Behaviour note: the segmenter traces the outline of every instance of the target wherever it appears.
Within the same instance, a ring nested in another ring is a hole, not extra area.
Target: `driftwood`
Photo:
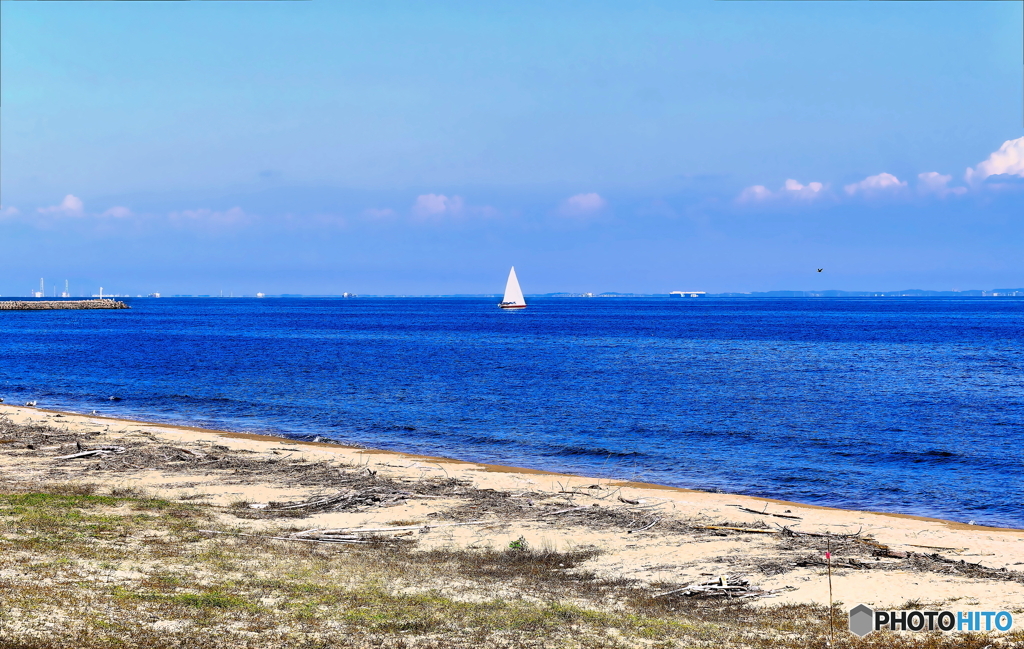
[[[314,539],[291,537],[276,537],[278,536],[266,537],[242,533],[238,533],[210,530],[196,530],[202,533],[213,534],[237,536],[251,538],[275,540],[321,543],[337,543],[366,544],[371,541],[355,537],[343,537],[339,536],[326,539],[318,538]]]
[[[292,534],[292,538],[307,538],[314,535],[318,537],[322,536],[351,535],[374,533],[415,531],[416,530],[428,531],[434,528],[491,524],[502,522],[494,519],[455,523],[430,524],[377,528],[348,528],[326,529],[312,529]]]
[[[907,559],[913,552],[895,550],[887,546],[881,544],[869,543],[872,545],[878,546],[874,553],[875,556],[900,559]]]
[[[277,512],[298,510],[305,509],[316,509],[329,507],[352,499],[358,495],[358,492],[352,491],[350,492],[343,492],[324,499],[284,505],[271,509],[267,509],[268,512]]]
[[[910,547],[915,547],[928,549],[935,550],[944,550],[952,552],[959,554],[969,549],[970,548],[963,547],[959,548],[955,547],[939,546],[922,545],[914,544],[904,544]]]
[[[796,536],[805,536],[822,538],[837,539],[864,540],[859,538],[862,530],[862,526],[856,533],[849,534],[819,533],[805,532],[793,530],[787,526],[779,526],[782,534]]]
[[[622,509],[624,511],[628,511],[632,512],[641,511],[658,510],[664,508],[664,503],[650,503],[652,504],[647,504],[627,507]]]
[[[170,447],[175,451],[198,458],[203,458],[208,456],[203,453],[189,449],[185,448],[177,447]]]
[[[834,568],[869,569],[872,568],[872,564],[859,561],[854,558],[849,558],[844,560],[833,558],[830,563],[824,559],[816,558],[807,558],[798,561],[794,564],[800,567],[823,566],[830,566]]]
[[[824,538],[851,541],[872,547],[876,556],[904,559],[914,553],[895,550],[890,547],[871,538],[861,537],[862,527],[856,533],[850,534],[817,533],[807,532],[800,532],[785,526],[780,526],[776,524],[780,529],[780,533],[786,536]]]
[[[788,590],[793,590],[793,587],[787,587],[771,590],[764,590],[759,587],[750,585],[748,580],[735,577],[731,578],[723,576],[714,580],[690,585],[653,595],[654,598],[666,597],[674,595],[705,598],[719,597],[730,599],[740,599],[776,597],[778,593]]]
[[[544,517],[560,515],[564,514],[583,510],[591,508],[583,505],[574,507],[564,509],[540,514],[540,517]]]
[[[88,450],[68,455],[55,457],[54,460],[65,460],[80,459],[99,455],[122,454],[126,452],[125,447],[111,446],[108,446],[95,449]]]
[[[759,515],[763,515],[777,517],[787,519],[802,520],[802,518],[798,516],[784,514],[780,514],[767,512],[767,504],[765,507],[765,511],[759,511],[740,505],[729,505],[737,508],[742,511]]]
[[[767,529],[747,528],[728,526],[697,526],[696,529],[717,530],[724,530],[748,533],[779,534],[779,531]]]
[[[628,504],[636,505],[640,504],[640,500],[638,500],[628,499],[621,496],[618,496],[618,500],[621,502]]]
[[[380,483],[368,487],[339,492],[329,496],[317,496],[303,502],[277,504],[273,507],[263,510],[268,513],[296,513],[329,510],[351,510],[371,506],[389,506],[405,500],[422,498],[433,499],[440,499],[452,497],[447,495],[427,494],[419,494],[404,490],[395,489],[394,485]]]
[[[644,531],[653,527],[663,519],[659,518],[649,524],[641,528],[630,530],[626,533],[631,534],[635,532],[639,532]]]

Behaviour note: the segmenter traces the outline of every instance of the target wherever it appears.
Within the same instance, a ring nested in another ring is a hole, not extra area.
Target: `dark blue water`
[[[534,299],[524,312],[501,312],[490,299],[135,299],[130,311],[0,312],[0,394],[11,404],[37,398],[40,406],[244,431],[327,436],[372,447],[781,498],[827,505],[916,514],[1024,528],[1024,299]]]

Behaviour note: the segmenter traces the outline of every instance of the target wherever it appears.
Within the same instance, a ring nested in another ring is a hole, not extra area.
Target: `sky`
[[[72,293],[255,294],[418,294],[499,293],[514,263],[525,293],[814,290],[984,289],[1024,287],[1024,11],[1018,2],[558,2],[310,2],[0,2],[0,296],[25,295],[45,277],[48,293],[68,280]]]

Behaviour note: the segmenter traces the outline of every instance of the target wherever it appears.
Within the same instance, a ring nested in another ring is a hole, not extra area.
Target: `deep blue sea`
[[[786,499],[823,505],[924,515],[999,526],[1024,527],[1024,299],[982,298],[685,299],[571,298],[532,299],[525,311],[501,311],[492,299],[162,299],[132,299],[130,311],[0,312],[0,394],[9,404],[37,400],[42,407],[233,430],[331,438],[377,448]]]

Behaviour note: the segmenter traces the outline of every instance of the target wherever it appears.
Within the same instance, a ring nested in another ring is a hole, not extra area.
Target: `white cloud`
[[[444,195],[430,194],[426,194],[418,196],[413,206],[413,211],[415,215],[423,218],[435,217],[447,214],[454,215],[461,214],[463,207],[463,199],[457,195],[450,198]]]
[[[395,214],[394,210],[387,208],[370,208],[365,210],[364,210],[363,214],[372,218],[383,218],[392,216]]]
[[[241,224],[248,221],[248,217],[241,208],[236,206],[224,211],[217,211],[206,208],[201,208],[193,210],[185,210],[178,212],[172,212],[168,215],[172,222],[180,224],[190,224],[207,225],[228,226]]]
[[[114,206],[102,213],[101,216],[105,217],[124,218],[132,215],[131,209],[121,206]]]
[[[870,176],[859,182],[847,185],[844,188],[847,194],[852,195],[857,193],[876,194],[882,192],[887,192],[901,189],[906,187],[907,183],[888,173],[884,172],[873,176]]]
[[[813,198],[818,195],[823,190],[824,186],[821,182],[810,182],[806,186],[793,179],[787,179],[784,184],[782,191],[787,192],[794,196],[805,199]]]
[[[917,188],[920,193],[925,194],[934,194],[940,197],[944,197],[951,194],[958,195],[965,193],[968,190],[964,187],[949,187],[948,184],[952,179],[952,175],[943,175],[937,172],[925,172],[918,175],[918,181]]]
[[[746,188],[741,192],[737,200],[741,202],[753,202],[767,200],[773,197],[772,192],[762,185],[755,185]]]
[[[563,214],[579,216],[596,213],[605,207],[607,203],[598,193],[582,193],[570,197],[564,201],[561,210]]]
[[[974,186],[981,183],[990,176],[999,175],[1008,175],[1024,177],[1024,137],[1004,142],[998,151],[994,152],[984,161],[978,164],[976,168],[968,168],[965,173],[965,180]]]
[[[5,206],[0,205],[0,217],[4,217],[15,216],[21,213],[19,209],[13,206]]]
[[[78,198],[68,193],[59,205],[42,208],[38,208],[37,211],[42,214],[47,214],[58,213],[73,216],[81,216],[83,213],[83,202]]]
[[[818,182],[811,182],[805,185],[794,179],[787,179],[783,185],[777,192],[773,192],[762,185],[755,185],[744,189],[736,200],[740,202],[757,202],[780,198],[794,198],[804,200],[810,200],[823,195],[825,184]]]

